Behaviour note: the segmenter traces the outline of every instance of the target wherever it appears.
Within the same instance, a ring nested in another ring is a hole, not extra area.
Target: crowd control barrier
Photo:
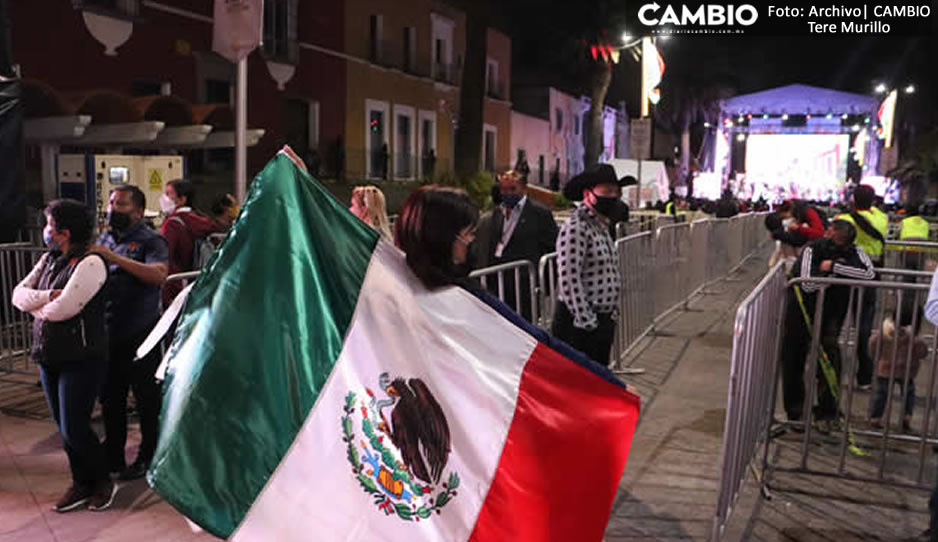
[[[785,474],[816,475],[898,487],[926,490],[936,485],[931,450],[938,442],[938,372],[936,368],[936,336],[933,326],[924,319],[922,309],[928,296],[931,273],[907,269],[877,268],[877,279],[869,281],[838,278],[786,279],[776,266],[738,309],[735,328],[718,500],[710,539],[715,542],[721,537],[746,476],[747,464],[754,471],[764,493],[768,495],[774,483],[784,485]],[[857,383],[861,344],[865,343],[873,363],[873,390],[860,390]],[[800,410],[800,418],[789,419],[777,394],[784,392],[782,377],[788,359],[789,409]],[[785,340],[785,325],[794,321],[811,323],[801,340]],[[834,417],[817,421],[822,394],[836,405]],[[792,384],[792,370],[803,377],[803,403],[789,390],[802,388]],[[891,338],[905,334],[898,324],[908,324],[907,330],[915,330],[915,340]],[[872,341],[862,333],[865,312],[870,315]],[[794,288],[815,298],[813,302],[799,303]],[[806,359],[786,349],[806,345]],[[818,289],[807,294],[802,289],[806,282]]]
[[[21,312],[12,305],[12,293],[17,284],[24,279],[38,262],[47,249],[34,246],[29,243],[0,244],[0,372],[30,373],[35,374],[36,368],[28,355],[32,346],[32,317],[27,313]]]
[[[483,288],[487,289],[515,311],[533,323],[538,322],[537,277],[535,267],[531,262],[524,260],[510,262],[476,270],[470,273],[470,277],[479,280]]]

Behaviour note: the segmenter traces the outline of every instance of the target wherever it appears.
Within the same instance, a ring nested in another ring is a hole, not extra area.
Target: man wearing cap
[[[510,170],[499,175],[493,191],[493,201],[497,207],[481,217],[475,241],[472,246],[473,267],[485,267],[522,260],[530,261],[536,268],[541,257],[554,250],[558,229],[551,210],[528,198],[526,175],[514,170]],[[531,303],[528,274],[523,271],[520,275],[520,306],[516,306],[516,292],[513,273],[506,273],[503,285],[503,300],[526,319],[531,320]],[[490,280],[488,284],[490,290],[498,294],[498,281]]]
[[[583,205],[577,208],[561,229],[556,244],[558,256],[558,300],[553,319],[552,334],[602,364],[607,366],[614,335],[621,281],[614,244],[608,229],[610,217],[614,213],[621,196],[621,187],[626,181],[619,181],[612,166],[605,164],[572,178],[564,188],[564,195],[571,200],[583,200]]]

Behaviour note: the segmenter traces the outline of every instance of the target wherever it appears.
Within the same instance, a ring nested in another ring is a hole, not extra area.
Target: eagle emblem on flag
[[[444,412],[426,383],[418,378],[391,378],[388,373],[382,373],[378,378],[379,390],[378,394],[366,386],[360,395],[351,390],[345,397],[342,421],[343,440],[347,446],[347,458],[352,468],[352,472],[365,492],[373,497],[375,506],[387,516],[394,515],[404,521],[417,521],[429,519],[434,513],[439,514],[446,505],[456,497],[460,481],[458,473],[451,471],[443,477],[451,449],[449,427]]]

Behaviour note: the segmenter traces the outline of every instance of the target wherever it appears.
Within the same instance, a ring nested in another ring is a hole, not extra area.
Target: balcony
[[[486,85],[486,97],[496,100],[504,101],[506,98],[505,87],[503,83],[497,82],[488,81]]]
[[[457,83],[456,70],[454,65],[445,63],[436,62],[433,66],[433,78],[435,81],[451,85],[456,85]]]

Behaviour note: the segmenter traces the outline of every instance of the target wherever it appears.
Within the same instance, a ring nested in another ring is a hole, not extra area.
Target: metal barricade
[[[746,471],[773,418],[774,395],[776,372],[765,367],[767,360],[777,359],[781,333],[780,329],[787,280],[783,264],[777,264],[740,305],[736,313],[722,450],[718,502],[712,529],[711,541],[719,540],[746,476]]]
[[[32,316],[19,310],[12,305],[13,288],[27,276],[47,249],[33,246],[27,243],[0,244],[0,372],[34,373],[36,368],[29,356],[32,343]]]
[[[650,332],[657,316],[655,306],[655,235],[651,232],[642,232],[617,241],[616,248],[621,278],[621,287],[619,301],[619,314],[612,357],[617,365],[623,360],[629,349]]]
[[[720,490],[711,541],[719,540],[746,474],[746,468],[761,451],[761,469],[753,467],[765,493],[769,490],[768,478],[777,483],[787,473],[817,475],[880,485],[924,489],[934,487],[935,475],[928,451],[938,443],[938,363],[938,336],[924,318],[921,310],[928,295],[931,272],[885,268],[877,270],[880,277],[892,277],[897,280],[852,280],[837,278],[800,278],[787,282],[777,265],[742,305],[737,314],[724,438]],[[868,344],[875,387],[871,396],[859,393],[856,383],[861,340]],[[786,413],[795,419],[776,417],[777,385],[781,379]],[[872,310],[871,340],[861,335],[864,312]],[[807,283],[818,289],[804,294],[804,310],[793,289]],[[871,296],[877,301],[870,308],[863,302]],[[837,384],[830,387],[828,377]]]
[[[688,278],[689,273],[691,225],[685,223],[666,226],[659,228],[656,233],[654,243],[654,305],[656,318],[664,315],[685,302],[692,292]],[[625,269],[626,273],[633,270]]]
[[[689,284],[690,295],[694,294],[705,286],[709,280],[708,275],[708,267],[709,255],[711,248],[709,242],[711,233],[712,221],[708,219],[702,219],[692,223],[690,227],[690,233],[691,243],[690,252],[689,271],[687,275]]]
[[[938,261],[938,243],[921,241],[887,241],[884,248],[883,259],[883,266],[887,268],[917,270],[925,270],[929,263],[933,265]]]
[[[558,284],[557,253],[553,252],[545,255],[539,260],[538,269],[539,286],[538,290],[539,304],[539,313],[538,326],[545,330],[550,331],[555,310],[558,292]]]
[[[479,279],[483,287],[490,291],[514,310],[533,323],[538,323],[537,275],[533,264],[525,259],[475,270],[469,274],[470,278]],[[488,282],[493,279],[496,290],[492,291]],[[506,275],[509,279],[506,283]]]
[[[729,259],[729,246],[730,233],[729,231],[730,223],[729,219],[710,219],[710,233],[707,244],[708,248],[707,261],[707,278],[706,283],[711,283],[728,274],[731,268],[736,262],[731,263]]]

